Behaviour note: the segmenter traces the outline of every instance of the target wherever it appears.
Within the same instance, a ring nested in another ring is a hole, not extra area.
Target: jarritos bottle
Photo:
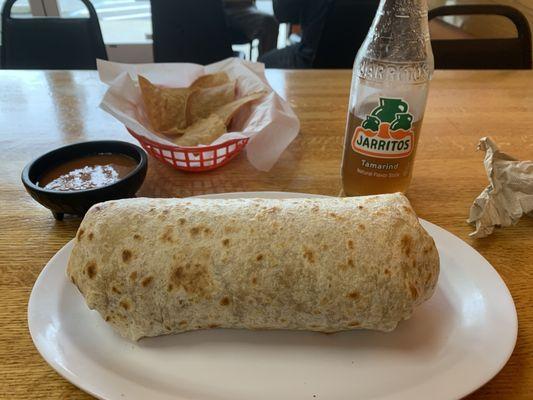
[[[378,10],[368,34],[357,55],[354,65],[341,172],[344,191],[347,196],[397,192],[406,190],[411,180],[414,160],[427,98],[429,81],[433,72],[433,56],[429,39],[426,0],[381,0]]]

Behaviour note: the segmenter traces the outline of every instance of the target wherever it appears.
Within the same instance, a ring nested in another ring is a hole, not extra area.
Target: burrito
[[[433,240],[421,226],[408,200],[401,193],[365,197],[297,199],[156,199],[142,198],[111,201],[95,205],[87,213],[79,228],[67,268],[67,275],[84,297],[89,308],[95,310],[122,336],[135,341],[141,338],[208,328],[282,329],[333,332],[356,329],[393,330],[400,321],[410,317],[415,307],[429,298],[434,291],[439,273],[439,257]]]

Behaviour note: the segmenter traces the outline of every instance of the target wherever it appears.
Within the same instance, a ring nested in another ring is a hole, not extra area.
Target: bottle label
[[[351,145],[353,150],[358,153],[369,156],[380,158],[401,158],[408,157],[413,150],[414,146],[413,116],[408,112],[409,108],[409,104],[404,100],[400,98],[380,98],[379,103],[354,131]]]

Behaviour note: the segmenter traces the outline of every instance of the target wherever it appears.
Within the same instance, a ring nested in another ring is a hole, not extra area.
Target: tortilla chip
[[[187,88],[168,88],[155,85],[145,78],[139,75],[138,79],[144,104],[150,123],[155,131],[163,133],[185,128],[187,124],[186,116],[187,104],[191,91]]]
[[[204,75],[195,80],[190,87],[191,89],[195,89],[208,88],[222,85],[230,82],[229,76],[224,72],[219,72],[217,73]]]
[[[174,143],[180,146],[196,146],[200,144],[209,145],[220,136],[226,132],[226,127],[222,118],[215,114],[211,114],[208,118],[201,119],[186,129],[185,128],[184,135],[174,140]]]
[[[189,98],[187,117],[188,124],[192,124],[199,120],[207,117],[221,107],[235,100],[235,81],[228,82],[230,83],[209,88],[204,88],[194,91]]]
[[[175,127],[164,131],[158,132],[168,136],[179,136],[183,135],[186,129],[187,128],[179,128]]]
[[[228,103],[221,107],[216,110],[216,114],[223,119],[225,125],[228,126],[236,112],[242,107],[247,104],[262,97],[266,94],[266,91],[262,91],[253,93],[243,97],[235,100],[230,103]]]

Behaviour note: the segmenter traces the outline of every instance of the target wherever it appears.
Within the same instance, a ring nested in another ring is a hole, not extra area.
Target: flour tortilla
[[[89,307],[98,311],[120,335],[133,340],[145,337],[209,328],[286,329],[331,332],[361,328],[391,331],[400,321],[410,317],[415,307],[429,298],[434,291],[439,273],[439,257],[432,239],[421,226],[407,199],[400,194],[352,198],[288,199],[283,200],[259,199],[210,200],[204,199],[152,199],[142,198],[112,201],[92,206],[82,222],[69,260],[67,274],[84,296]]]

